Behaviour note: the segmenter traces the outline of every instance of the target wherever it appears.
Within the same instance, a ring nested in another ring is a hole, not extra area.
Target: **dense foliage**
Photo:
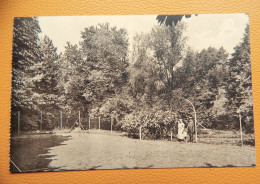
[[[12,131],[17,130],[17,112],[21,111],[22,117],[21,126],[23,130],[39,129],[40,115],[43,111],[43,129],[53,129],[59,125],[61,110],[64,114],[63,121],[69,128],[76,121],[80,110],[83,121],[87,121],[87,117],[92,116],[114,117],[116,127],[127,132],[134,137],[138,136],[139,128],[142,127],[142,137],[150,139],[168,138],[171,132],[176,133],[177,120],[181,118],[185,120],[194,116],[192,107],[188,100],[196,107],[198,123],[208,128],[227,129],[239,129],[239,112],[247,132],[253,132],[252,95],[249,38],[248,25],[243,40],[234,48],[235,52],[230,57],[223,47],[218,49],[210,47],[199,51],[194,51],[190,48],[185,47],[186,39],[183,35],[186,26],[181,21],[182,16],[175,20],[176,17],[157,17],[163,21],[173,22],[168,26],[163,24],[155,27],[148,33],[137,34],[134,38],[130,53],[127,30],[112,27],[108,24],[86,27],[81,33],[82,40],[77,46],[67,42],[64,53],[58,54],[56,48],[48,36],[39,39],[40,28],[37,18],[14,18],[13,43],[12,86]]]
[[[122,129],[127,132],[129,136],[131,136],[135,138],[139,137],[139,128],[141,128],[141,133],[143,138],[153,139],[157,139],[168,138],[170,135],[172,130],[173,133],[177,133],[177,114],[171,111],[166,111],[155,109],[146,109],[138,111],[134,111],[130,114],[126,115],[121,122],[122,124]]]

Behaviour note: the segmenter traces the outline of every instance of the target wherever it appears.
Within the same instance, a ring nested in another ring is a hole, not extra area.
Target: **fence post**
[[[89,132],[90,130],[90,116],[89,118]]]
[[[243,140],[242,127],[242,118],[240,112],[239,113],[240,129],[241,139],[241,146],[243,146]]]
[[[100,116],[99,118],[99,131],[100,129]]]
[[[60,111],[60,119],[61,117],[60,124],[60,131],[62,128],[62,111]]]
[[[18,120],[17,124],[18,122],[18,128],[17,126],[18,130],[18,137],[20,133],[20,111],[18,111]]]
[[[172,139],[172,130],[171,132],[171,141]]]
[[[112,123],[113,125],[112,115],[110,119],[111,123],[111,135],[112,133]]]
[[[80,111],[79,109],[78,120],[79,120],[78,127],[80,127]]]
[[[141,140],[142,139],[141,130],[141,125],[139,128],[139,139]]]
[[[40,119],[41,117],[40,126],[40,131],[42,131],[42,112],[41,110]]]
[[[197,120],[195,108],[193,105],[195,117],[195,142],[197,143],[198,142],[198,138],[197,127]]]

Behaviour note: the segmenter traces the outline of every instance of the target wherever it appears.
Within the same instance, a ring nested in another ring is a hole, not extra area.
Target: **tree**
[[[57,113],[59,112],[59,95],[58,82],[59,68],[58,63],[61,57],[57,53],[57,48],[53,45],[52,41],[48,36],[44,36],[38,43],[38,47],[39,53],[37,60],[30,68],[34,71],[34,75],[31,79],[31,91],[32,89],[31,101],[35,107],[38,114],[42,111],[44,112],[44,119],[45,119],[44,123],[43,128],[50,128],[54,127],[56,122],[54,117],[57,117]]]
[[[158,26],[153,28],[151,32],[146,34],[138,34],[134,37],[132,57],[131,58],[132,60],[128,70],[130,74],[129,79],[129,90],[136,104],[137,109],[158,107],[165,110],[171,108],[173,99],[172,90],[174,90],[174,85],[177,78],[175,69],[181,62],[183,58],[183,51],[184,47],[185,39],[182,35],[184,27],[183,23],[173,27],[167,27],[164,25]]]
[[[122,89],[127,80],[128,75],[126,69],[128,65],[127,59],[128,49],[128,40],[127,33],[125,29],[117,29],[116,27],[112,27],[107,23],[105,24],[100,24],[96,27],[92,26],[88,27],[81,33],[83,41],[80,43],[83,56],[86,58],[90,71],[90,73],[87,79],[86,83],[84,96],[91,101],[92,105],[97,104],[98,107],[102,102],[104,100],[112,97],[119,93]]]
[[[43,111],[43,128],[53,128],[55,124],[54,118],[59,110],[58,93],[58,64],[60,57],[57,53],[57,49],[53,44],[50,38],[46,36],[40,40],[38,35],[41,31],[37,18],[14,18],[13,41],[12,85],[12,122],[17,119],[16,114],[17,111],[21,111],[22,120],[21,123],[21,128],[24,130],[38,128],[40,121],[36,121],[40,116],[41,111]],[[12,125],[16,125],[16,123],[12,123]]]
[[[87,89],[86,86],[88,81],[89,71],[89,67],[87,63],[86,59],[83,59],[82,51],[78,47],[77,45],[73,45],[67,41],[67,45],[65,47],[65,51],[61,59],[59,68],[60,76],[60,95],[62,98],[62,110],[66,111],[68,118],[78,113],[78,109],[86,111],[88,109],[84,108],[90,99],[84,97]]]
[[[154,56],[158,62],[157,63],[160,80],[164,83],[165,87],[165,89],[169,95],[174,88],[174,82],[175,78],[174,71],[176,66],[180,63],[183,58],[183,51],[186,38],[184,37],[183,36],[184,24],[178,24],[177,26],[169,27],[164,26],[156,27],[152,30],[151,34],[153,39],[152,41],[153,45],[152,45],[154,52]]]
[[[185,14],[187,15],[158,15],[156,19],[160,24],[166,23],[164,24],[167,26],[173,27],[171,26],[175,25],[176,26],[178,22],[180,22],[183,17],[188,18],[192,17],[191,16],[190,14]],[[195,14],[196,16],[198,15],[196,14]]]
[[[39,53],[38,44],[39,39],[38,35],[41,31],[40,27],[38,23],[38,19],[34,17],[28,17],[26,18],[23,17],[19,18],[14,18],[13,30],[12,61],[12,98],[11,105],[12,115],[11,117],[12,131],[15,130],[16,123],[13,122],[17,120],[17,111],[21,111],[23,115],[23,121],[21,121],[21,125],[22,129],[30,128],[32,126],[36,126],[35,122],[31,121],[33,118],[35,108],[36,108],[31,100],[32,90],[32,83],[31,79],[35,74],[32,66],[38,62]],[[31,119],[26,119],[27,117],[31,117]]]
[[[15,111],[25,106],[28,108],[32,108],[28,95],[30,95],[30,88],[28,88],[29,82],[28,78],[30,78],[34,71],[30,67],[34,65],[38,58],[39,53],[37,48],[39,48],[37,44],[39,39],[38,35],[41,31],[37,18],[32,17],[30,18],[14,18],[13,30],[12,63],[12,110]]]
[[[120,60],[125,60],[127,56],[128,46],[128,41],[127,32],[124,28],[123,30],[122,28],[118,30],[116,27],[112,27],[107,23],[105,24],[100,24],[96,27],[92,26],[88,27],[82,32],[81,33],[83,41],[79,44],[81,44],[84,56],[87,56],[88,61],[92,61],[93,62],[97,61],[106,62],[111,62],[108,64],[118,64],[114,67],[117,67],[119,63],[117,62]],[[107,63],[102,63],[105,64]]]
[[[252,93],[251,70],[250,48],[249,39],[249,26],[247,25],[245,29],[244,38],[243,36],[242,42],[237,45],[234,49],[236,51],[232,55],[232,57],[229,62],[230,71],[230,75],[229,82],[230,83],[229,90],[229,95],[231,100],[230,106],[231,104],[233,114],[241,113],[243,117],[243,121],[246,126],[246,130],[249,132],[253,132],[253,114]],[[238,127],[239,125],[237,124],[234,126]],[[238,118],[238,115],[234,117]]]
[[[175,79],[174,83],[175,88],[174,90],[175,98],[182,97],[189,99],[194,103],[198,113],[198,118],[199,122],[207,126],[210,126],[215,123],[213,122],[222,116],[226,115],[222,108],[226,109],[227,103],[226,104],[227,96],[227,84],[226,80],[228,72],[227,70],[228,56],[226,52],[223,48],[217,49],[211,47],[200,52],[195,52],[190,49],[187,53],[181,64],[175,71]],[[183,101],[181,101],[177,108],[183,109],[185,114],[189,114],[190,109],[188,109],[183,105]]]
[[[137,34],[134,38],[133,46],[132,59],[130,67],[128,68],[129,72],[131,75],[129,77],[129,81],[130,91],[134,98],[138,99],[138,96],[145,96],[143,103],[149,103],[147,104],[153,103],[153,95],[155,95],[159,92],[156,88],[156,84],[159,76],[158,75],[156,66],[157,62],[155,58],[154,57],[154,51],[152,45],[152,37],[150,33],[148,34]]]
[[[53,45],[52,41],[48,36],[44,36],[44,38],[39,41],[39,48],[40,58],[37,60],[41,60],[39,62],[34,64],[31,68],[38,74],[35,77],[34,83],[35,87],[34,91],[39,93],[42,94],[44,93],[49,94],[53,94],[57,93],[57,81],[58,69],[59,69],[57,64],[59,60],[60,56],[57,53],[57,48]]]

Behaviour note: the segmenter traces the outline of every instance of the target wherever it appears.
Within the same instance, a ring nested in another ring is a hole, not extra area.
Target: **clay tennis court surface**
[[[181,143],[176,141],[156,140],[141,140],[128,138],[122,133],[112,133],[105,131],[94,130],[89,133],[57,133],[56,135],[50,134],[28,135],[12,138],[11,143],[11,159],[23,172],[46,171],[75,170],[113,169],[142,168],[164,168],[187,167],[220,167],[243,166],[255,166],[255,147],[247,145],[242,147],[237,145],[221,144],[193,143]],[[15,168],[11,165],[11,171],[17,172]]]

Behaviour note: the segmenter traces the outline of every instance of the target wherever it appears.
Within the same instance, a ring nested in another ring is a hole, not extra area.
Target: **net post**
[[[112,133],[112,125],[113,123],[112,116],[110,117],[111,127],[111,135]]]
[[[62,128],[62,111],[60,111],[60,131]]]
[[[18,126],[17,125],[18,132],[18,137],[20,134],[20,111],[18,111],[18,122],[17,120]]]
[[[99,118],[99,131],[100,129],[100,116]]]
[[[40,119],[41,117],[40,124],[40,131],[42,131],[42,112],[41,110]]]
[[[89,117],[89,132],[90,130],[90,115]]]
[[[141,140],[142,139],[141,130],[141,125],[139,128],[139,139]]]
[[[242,124],[242,119],[240,111],[239,114],[239,118],[240,124],[240,128],[241,142],[241,146],[243,146],[243,137]]]

